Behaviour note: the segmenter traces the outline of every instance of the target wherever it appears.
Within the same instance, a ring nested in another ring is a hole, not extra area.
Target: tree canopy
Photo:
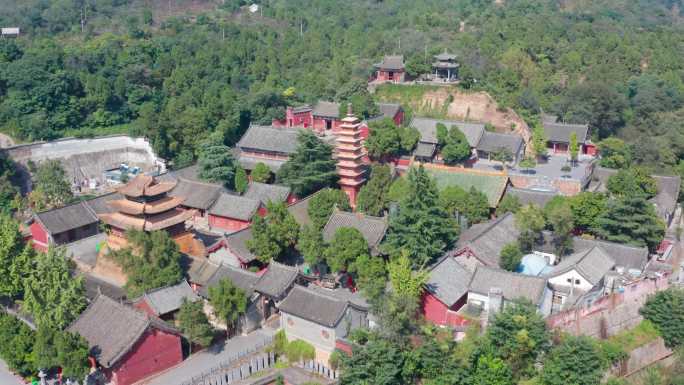
[[[266,206],[267,214],[263,217],[259,216],[255,216],[252,226],[252,230],[253,238],[247,241],[247,246],[252,253],[254,253],[261,262],[266,263],[273,259],[277,260],[287,255],[293,249],[297,242],[299,235],[299,226],[292,215],[287,209],[284,203],[274,203],[269,201]]]
[[[66,205],[72,199],[73,195],[70,182],[68,181],[66,172],[61,164],[58,160],[46,160],[38,165],[35,175],[34,187],[31,193],[30,200],[35,210],[40,211]]]
[[[233,332],[238,325],[239,318],[246,312],[248,299],[244,290],[237,287],[228,279],[224,278],[219,281],[218,285],[209,287],[209,301],[213,307],[215,313],[217,317],[226,323],[229,335]]]
[[[373,165],[371,169],[369,182],[362,186],[357,197],[357,210],[373,216],[382,216],[384,211],[387,207],[388,203],[387,195],[389,191],[392,180],[391,171],[388,165]]]
[[[665,231],[665,225],[657,215],[653,206],[642,197],[627,197],[610,200],[607,204],[606,211],[599,216],[596,221],[595,233],[602,238],[613,242],[631,244],[637,246],[648,246],[649,250],[654,251],[663,238]]]
[[[290,187],[293,193],[302,197],[306,196],[325,187],[330,187],[334,185],[338,178],[336,168],[336,163],[332,156],[332,146],[325,143],[309,130],[302,130],[298,137],[298,144],[296,152],[290,156],[288,161],[280,168],[277,174],[277,181]]]
[[[307,211],[312,223],[312,226],[318,229],[322,229],[325,225],[333,212],[335,207],[336,208],[343,211],[350,211],[351,209],[348,196],[343,191],[338,189],[327,188],[317,192],[311,199]]]

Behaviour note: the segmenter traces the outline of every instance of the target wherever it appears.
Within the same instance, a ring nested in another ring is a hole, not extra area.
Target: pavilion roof
[[[122,194],[131,197],[154,196],[169,192],[175,187],[177,182],[172,180],[169,180],[162,182],[157,181],[155,177],[140,174],[121,187],[117,188],[117,191]]]
[[[388,55],[384,56],[382,62],[375,64],[375,67],[385,70],[402,70],[405,68],[404,63],[404,59],[403,55]]]

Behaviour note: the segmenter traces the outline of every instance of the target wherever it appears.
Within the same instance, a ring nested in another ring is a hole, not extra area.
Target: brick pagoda
[[[100,214],[99,218],[110,228],[107,244],[109,249],[115,250],[128,246],[125,231],[132,229],[150,232],[148,231],[165,230],[179,246],[181,252],[190,255],[202,254],[203,246],[199,240],[195,239],[192,233],[185,229],[185,221],[193,217],[195,210],[183,210],[179,207],[185,199],[181,197],[172,197],[167,194],[176,186],[177,181],[168,181],[160,182],[154,177],[143,175],[138,175],[125,185],[116,189],[124,198],[107,202],[116,211],[112,213]]]
[[[364,157],[360,127],[362,122],[352,113],[351,104],[349,104],[347,115],[342,121],[337,137],[336,154],[338,162],[337,167],[341,189],[347,194],[352,208],[356,208],[356,199],[360,188],[366,180],[366,167],[363,161]]]

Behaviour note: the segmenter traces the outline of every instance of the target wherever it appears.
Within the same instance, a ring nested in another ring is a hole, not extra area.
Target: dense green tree
[[[236,168],[234,179],[234,183],[233,183],[235,191],[242,194],[247,190],[249,182],[246,172],[243,168],[238,165]]]
[[[512,377],[511,370],[505,362],[499,358],[488,356],[482,356],[478,359],[476,368],[473,377],[473,385],[513,385],[515,383]]]
[[[569,150],[570,159],[573,164],[573,165],[577,162],[579,151],[579,145],[577,135],[578,134],[574,131],[570,133],[570,140],[569,147],[568,152]]]
[[[62,368],[62,374],[64,379],[68,378],[74,380],[82,379],[85,375],[89,373],[89,348],[85,339],[78,334],[42,327],[37,330],[35,334],[35,340],[32,351],[35,356],[35,367],[45,370],[57,367]]]
[[[652,322],[663,338],[667,346],[671,348],[675,348],[684,345],[684,289],[670,288],[664,291],[661,291],[649,298],[640,311],[644,318]]]
[[[236,166],[230,148],[224,145],[222,141],[214,136],[204,144],[199,153],[198,162],[199,170],[198,174],[201,179],[206,181],[223,184],[229,187],[233,187],[236,170]]]
[[[385,165],[373,165],[371,169],[370,178],[368,182],[361,188],[357,197],[357,205],[356,209],[369,215],[378,216],[382,216],[384,211],[387,206],[387,195],[389,191],[392,180],[391,169]]]
[[[291,251],[296,244],[299,234],[299,226],[294,218],[287,208],[284,203],[277,203],[269,202],[266,207],[268,212],[265,217],[257,216],[253,219],[252,230],[253,238],[247,241],[247,246],[251,252],[255,254],[260,261],[266,263],[272,259],[276,260],[284,256]]]
[[[11,298],[15,297],[21,293],[22,288],[16,286],[12,271],[12,267],[16,258],[20,255],[24,246],[18,223],[7,215],[0,214],[0,296],[7,296]]]
[[[336,165],[335,161],[332,157],[332,147],[318,138],[310,130],[304,130],[299,134],[298,139],[299,144],[295,153],[291,155],[289,159],[280,169],[277,174],[277,178],[278,182],[289,186],[296,195],[301,196],[306,196],[325,187],[333,186],[337,179]]]
[[[68,180],[66,172],[60,162],[56,160],[46,160],[39,165],[35,174],[34,187],[30,197],[34,209],[38,211],[63,206],[69,202],[73,196],[70,183]]]
[[[237,287],[228,279],[224,278],[219,281],[218,285],[209,287],[209,301],[212,306],[217,317],[226,322],[228,335],[232,335],[236,330],[240,317],[246,313],[248,299],[244,290]]]
[[[513,155],[510,149],[506,147],[500,147],[491,153],[491,160],[493,160],[501,163],[501,166],[504,167],[507,163],[512,161],[513,159]]]
[[[520,233],[519,236],[519,245],[524,252],[529,252],[539,241],[542,235],[542,232],[545,226],[545,219],[541,208],[530,204],[519,209],[515,216],[515,224]]]
[[[414,266],[425,266],[444,252],[454,243],[457,235],[456,223],[441,206],[439,203],[437,190],[434,182],[427,173],[422,166],[418,168],[411,168],[408,173],[408,192],[400,201],[398,213],[390,218],[389,230],[383,246],[389,255],[399,255],[403,252],[408,252]]]
[[[507,193],[501,200],[498,205],[496,211],[496,216],[501,216],[505,214],[510,212],[515,214],[522,206],[517,196],[512,195]]]
[[[407,178],[402,177],[394,180],[390,186],[387,194],[387,198],[390,203],[397,203],[401,201],[408,193],[410,188]]]
[[[531,157],[526,157],[520,161],[518,165],[520,168],[527,171],[528,170],[536,167],[536,159]]]
[[[399,296],[411,298],[417,300],[422,293],[424,284],[427,282],[428,272],[421,270],[415,272],[412,268],[412,262],[409,257],[409,253],[405,252],[400,255],[395,257],[388,263],[387,268],[393,293]]]
[[[609,201],[605,212],[596,219],[596,227],[594,231],[599,237],[613,242],[631,244],[637,246],[647,246],[651,251],[655,250],[658,245],[664,236],[665,228],[664,224],[657,215],[653,206],[642,197],[626,197],[624,198],[614,199]]]
[[[386,277],[387,273],[384,258],[377,256],[372,256],[369,254],[362,254],[351,264],[350,269],[356,276],[356,282],[366,298],[372,303],[378,303],[384,293],[386,285]]]
[[[609,177],[606,186],[610,193],[617,196],[639,196],[645,199],[649,199],[656,195],[657,191],[657,185],[655,179],[648,175],[648,173],[641,168],[620,169],[616,174]]]
[[[544,213],[547,222],[553,231],[553,242],[555,253],[560,256],[564,256],[566,252],[572,248],[572,242],[573,230],[575,229],[573,212],[569,203],[565,198],[561,198],[560,204],[550,206],[551,201],[545,206]]]
[[[348,197],[343,191],[338,189],[327,188],[318,192],[316,195],[312,197],[307,210],[312,222],[312,226],[318,229],[322,229],[325,225],[333,212],[334,208],[345,211],[350,211],[351,209]]]
[[[343,355],[341,364],[342,374],[340,378],[340,385],[346,385],[364,384],[373,385],[392,385],[405,383],[402,373],[405,359],[404,353],[390,342],[381,339],[373,338],[363,346],[354,348],[351,356]]]
[[[337,229],[324,253],[326,262],[333,272],[345,271],[360,257],[369,255],[368,243],[358,229],[343,227]]]
[[[623,140],[615,137],[609,137],[598,143],[601,158],[600,161],[600,165],[607,168],[618,169],[625,168],[631,163],[632,159],[631,151],[630,150]]]
[[[148,290],[177,283],[182,279],[181,254],[175,241],[164,231],[147,232],[134,230],[129,230],[126,235],[131,246],[111,253],[112,258],[120,265],[127,276],[127,282],[125,287],[130,298],[136,297]]]
[[[486,340],[491,345],[493,354],[506,362],[511,369],[515,377],[530,375],[534,373],[534,364],[539,355],[546,351],[548,347],[549,337],[544,319],[537,311],[536,306],[526,301],[522,301],[507,307],[495,315],[486,332]]]
[[[0,356],[7,364],[10,369],[23,376],[27,376],[37,372],[35,361],[36,357],[33,353],[33,347],[36,340],[36,336],[29,326],[13,316],[4,312],[0,312]]]
[[[598,225],[597,219],[606,211],[608,200],[605,194],[594,192],[582,192],[572,197],[568,198],[570,207],[572,211],[574,224],[580,231],[589,231],[596,228]]]
[[[253,170],[251,171],[251,175],[252,181],[262,183],[267,183],[271,178],[271,172],[269,168],[263,162],[258,162],[255,166]]]
[[[63,329],[75,319],[86,306],[85,291],[83,277],[72,277],[73,263],[66,256],[63,249],[51,247],[46,253],[37,253],[30,273],[24,282],[24,292],[23,309],[31,314],[36,323],[40,327]]]
[[[510,271],[516,271],[523,257],[523,253],[520,248],[517,242],[513,242],[505,245],[501,251],[499,264],[501,268]]]
[[[203,309],[204,303],[200,300],[192,302],[184,299],[179,311],[177,319],[180,329],[190,342],[205,347],[209,346],[214,336],[214,330],[212,326],[209,322],[208,318]]]
[[[456,126],[452,126],[449,130],[448,134],[441,149],[441,153],[445,163],[450,164],[455,164],[467,160],[471,154],[470,146],[464,133]]]
[[[547,153],[547,137],[542,126],[541,125],[537,125],[532,128],[532,135],[531,140],[532,150],[537,159],[545,157]]]
[[[545,360],[543,369],[541,373],[541,383],[544,385],[558,385],[571,383],[581,385],[590,385],[600,383],[606,368],[602,359],[596,343],[589,338],[584,336],[577,337],[571,336],[564,336],[562,342],[551,350],[547,359]]]
[[[440,203],[446,209],[448,213],[456,218],[460,218],[460,216],[466,216],[468,224],[474,224],[482,222],[489,218],[489,203],[486,195],[473,187],[467,192],[458,186],[447,186],[439,192]]]
[[[391,118],[386,118],[373,121],[369,124],[369,136],[366,141],[365,146],[370,156],[383,161],[385,157],[392,156],[396,156],[409,153],[413,149],[420,138],[420,133],[414,128],[397,126]]]
[[[303,257],[305,262],[310,265],[315,265],[321,262],[325,259],[325,244],[322,235],[321,230],[311,225],[302,226],[299,236],[296,247]]]

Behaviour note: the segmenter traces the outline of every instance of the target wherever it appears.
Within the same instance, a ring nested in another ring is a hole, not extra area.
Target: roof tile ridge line
[[[58,207],[54,207],[47,210],[36,212],[34,212],[34,215],[49,213],[50,212],[68,208],[68,207],[77,206],[87,201],[85,200],[78,200],[80,201],[70,203],[66,205]]]
[[[152,294],[157,292],[163,290],[181,285],[182,285],[183,282],[188,283],[186,278],[182,278],[178,283],[174,284],[170,284],[156,288],[151,289],[147,291],[144,291],[143,293],[138,299],[143,296],[147,296],[148,294]]]
[[[101,296],[106,298],[110,298],[98,291],[98,292],[96,296],[88,305],[78,316],[78,317],[71,322],[69,326],[67,326],[65,330],[67,330],[74,326],[79,320],[83,318],[84,314],[99,300]]]
[[[499,217],[476,236],[467,243],[471,243],[478,239],[486,233],[487,233],[506,218],[514,213],[508,212],[503,215],[503,216]]]
[[[489,270],[508,275],[512,276],[519,277],[526,279],[542,280],[547,281],[547,280],[541,277],[523,274],[499,268],[492,267],[483,265],[482,267]]]
[[[218,185],[214,183],[201,180],[192,180],[182,176],[171,176],[171,178],[176,179],[183,182],[194,184],[198,184],[210,187],[217,187],[215,188],[220,189],[223,187],[220,185]],[[177,182],[175,187],[174,185],[174,188],[178,186]]]
[[[251,276],[255,278],[262,278],[258,274],[249,270],[245,269],[235,266],[221,262],[220,264],[219,262],[218,268],[210,278],[212,278],[220,269],[222,267],[232,270],[238,273],[239,274],[245,274]]]
[[[290,266],[276,261],[272,259],[269,263],[269,268],[271,264],[278,266],[279,266],[287,270],[293,271],[299,273],[299,272],[298,268],[294,266]]]
[[[297,201],[287,205],[287,208],[294,206],[302,202],[309,200],[315,196],[317,194],[318,194],[325,189],[321,189]]]
[[[294,286],[300,288],[303,290],[317,296],[327,299],[332,300],[336,302],[345,303],[349,306],[350,301],[348,300],[341,299],[327,294],[323,292],[311,289],[305,286],[300,285],[296,285]]]

